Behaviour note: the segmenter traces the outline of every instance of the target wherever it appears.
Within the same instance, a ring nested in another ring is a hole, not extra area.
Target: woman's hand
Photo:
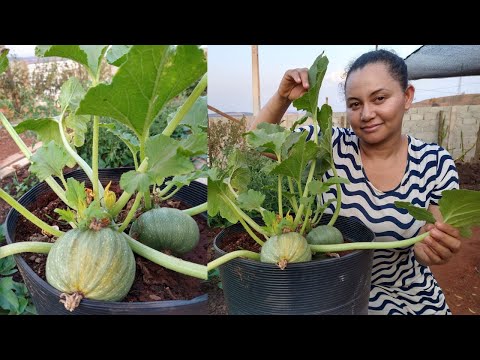
[[[459,230],[449,225],[439,221],[434,224],[427,224],[422,228],[424,232],[428,231],[431,233],[424,240],[414,245],[415,256],[418,262],[425,266],[445,264],[451,259],[453,255],[459,251],[461,247],[461,239]]]
[[[248,131],[255,129],[259,124],[264,123],[279,124],[292,101],[297,99],[307,92],[309,88],[308,75],[308,68],[300,68],[298,69],[291,69],[286,71],[280,83],[278,90],[261,110],[254,119],[248,126]]]
[[[278,93],[281,98],[286,99],[293,101],[299,98],[308,91],[309,87],[308,76],[308,68],[300,68],[298,69],[291,69],[286,71],[281,81],[278,89]]]

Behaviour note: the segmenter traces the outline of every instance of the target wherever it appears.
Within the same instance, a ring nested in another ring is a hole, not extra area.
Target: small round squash
[[[82,230],[77,228],[68,231],[55,242],[48,255],[46,265],[46,274],[47,282],[58,290],[67,294],[79,293],[84,297],[89,299],[111,301],[119,301],[127,295],[133,283],[135,275],[135,262],[133,253],[123,235],[110,228],[103,228],[97,231],[93,230]]]
[[[298,233],[292,232],[273,236],[266,241],[262,247],[260,255],[261,255],[261,262],[277,264],[282,270],[290,263],[303,262],[310,261],[312,257],[312,253],[306,239]]]
[[[200,238],[200,234],[198,226],[194,219],[180,210],[173,208],[156,208],[143,213],[132,225],[130,231],[130,236],[142,243],[150,247],[160,251],[168,250],[179,255],[184,254],[194,249],[197,245]]]
[[[321,225],[311,230],[306,237],[307,242],[311,245],[319,245],[336,244],[340,244],[344,242],[342,233],[336,228],[332,226],[326,225]]]

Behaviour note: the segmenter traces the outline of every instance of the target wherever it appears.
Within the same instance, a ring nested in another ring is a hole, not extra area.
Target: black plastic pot
[[[338,258],[331,258],[300,263],[289,264],[286,269],[282,270],[275,265],[246,259],[237,258],[219,267],[224,295],[229,314],[234,315],[246,314],[261,315],[338,314],[367,314],[369,298],[373,250],[359,250]],[[345,239],[352,242],[371,242],[374,238],[374,233],[361,222],[355,219],[340,216],[334,225],[342,232]],[[225,255],[224,251],[220,249],[224,243],[233,232],[244,232],[243,228],[239,223],[224,230],[218,234],[214,241],[214,247],[217,256]],[[332,215],[324,214],[320,224],[327,224]]]
[[[38,313],[42,315],[65,315],[69,314],[80,315],[118,315],[122,314],[129,315],[184,315],[207,314],[207,301],[208,295],[204,294],[191,300],[181,300],[146,302],[109,302],[83,299],[77,309],[72,312],[67,311],[59,301],[60,292],[47,283],[34,272],[20,255],[15,255],[17,266],[31,295]],[[207,200],[207,190],[206,185],[193,181],[188,187],[184,187],[173,197],[192,206],[200,205]],[[46,183],[42,182],[30,190],[20,198],[19,203],[28,208],[29,204],[35,202],[38,196],[45,191],[51,191]],[[19,213],[11,208],[6,220],[6,240],[9,244],[14,242]],[[99,169],[99,177],[101,182],[107,184],[110,180],[116,182],[125,171],[133,170],[130,167],[111,169]],[[83,170],[75,170],[64,177],[73,177],[78,180],[90,184]]]

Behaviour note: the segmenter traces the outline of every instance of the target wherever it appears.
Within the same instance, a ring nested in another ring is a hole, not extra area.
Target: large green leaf
[[[180,146],[188,153],[192,156],[207,154],[208,148],[208,142],[207,135],[204,131],[203,133],[196,133],[192,134],[185,138],[180,141]]]
[[[120,128],[121,125],[117,123],[104,123],[99,126],[103,127],[116,136],[125,143],[125,144],[130,150],[135,157],[138,151],[139,153],[140,147],[139,142],[137,137],[127,130]]]
[[[14,290],[14,283],[12,277],[6,277],[4,278],[0,278],[0,308],[8,310],[12,313],[16,313],[19,306],[18,299],[16,295],[13,290]]]
[[[207,99],[208,97],[204,96],[198,98],[195,102],[192,107],[182,120],[180,124],[184,125],[190,128],[193,133],[197,133],[202,132],[206,130],[208,125]]]
[[[28,130],[35,132],[38,138],[38,140],[44,143],[48,143],[53,140],[57,145],[63,146],[63,144],[60,133],[59,129],[59,125],[57,121],[53,118],[40,118],[38,119],[28,119],[21,122],[15,127],[16,132],[20,134]]]
[[[91,120],[91,116],[87,115],[77,115],[70,113],[65,119],[64,125],[68,128],[72,130],[66,134],[68,141],[76,147],[80,147],[84,144],[85,140],[85,135],[88,130],[88,125]]]
[[[139,138],[147,137],[150,126],[165,104],[201,77],[207,69],[204,53],[199,47],[191,45],[179,46],[145,46],[135,45],[130,50],[126,60],[117,71],[110,84],[101,84],[88,90],[76,114],[91,114],[114,118],[127,126],[136,133]]]
[[[65,151],[63,147],[58,146],[53,140],[47,144],[45,144],[32,155],[31,160],[32,163],[30,167],[30,171],[36,174],[38,178],[42,181],[52,175],[61,176],[63,169],[71,160],[70,155]]]
[[[207,176],[207,172],[205,171],[195,171],[195,172],[184,175],[179,175],[175,176],[170,180],[166,182],[166,185],[173,184],[178,187],[187,186],[193,181],[199,178],[206,178]]]
[[[135,191],[144,192],[144,193],[149,191],[149,187],[153,182],[149,175],[145,173],[140,173],[136,171],[132,170],[132,171],[127,172],[122,175],[120,181],[120,186],[126,191],[132,195]]]
[[[260,151],[272,153],[276,154],[278,156],[280,155],[282,150],[282,146],[291,133],[284,128],[278,125],[266,123],[260,123],[256,129],[245,134],[246,139],[249,145],[255,148]]]
[[[298,141],[291,149],[289,156],[276,167],[272,171],[273,174],[284,175],[291,177],[301,182],[303,172],[304,172],[309,161],[313,160],[316,158],[319,148],[313,141],[305,141],[308,133],[303,132]]]
[[[427,209],[416,206],[408,202],[399,201],[395,201],[394,203],[396,207],[401,208],[408,210],[408,213],[414,217],[416,219],[421,221],[425,221],[428,223],[432,223],[432,225],[436,221],[432,213],[427,210]]]
[[[318,180],[314,180],[309,183],[308,185],[308,189],[310,193],[315,195],[319,195],[329,190],[329,189],[331,185],[340,184],[349,184],[350,182],[348,179],[339,177],[332,177],[323,182]]]
[[[81,183],[77,180],[73,178],[67,178],[67,184],[66,197],[68,202],[77,210],[80,217],[82,217],[87,205],[87,201],[85,189],[85,182],[81,182]]]
[[[332,137],[332,110],[330,106],[326,104],[324,104],[319,112],[317,117],[319,125],[321,129],[321,133],[318,139],[318,143],[320,149],[317,155],[315,171],[315,177],[318,179],[322,178],[326,171],[327,171],[335,165],[333,162]]]
[[[460,189],[462,190],[447,190],[442,192],[442,197],[439,202],[440,211],[442,214],[444,222],[458,228],[464,237],[470,237],[472,233],[470,228],[475,225],[480,226],[480,192],[478,191]]]
[[[296,144],[299,140],[302,135],[302,132],[293,132],[288,135],[288,136],[282,145],[281,149],[282,159],[285,159],[288,155],[292,146]]]
[[[13,256],[9,256],[4,258],[0,259],[0,276],[7,276],[17,272],[15,260]]]
[[[442,197],[439,202],[439,208],[443,218],[443,222],[459,229],[463,237],[471,237],[471,226],[480,226],[480,192],[477,191],[461,189],[461,190],[454,189],[452,190],[446,190],[442,192]],[[418,207],[407,202],[400,202],[396,201],[394,206],[407,209],[410,214],[416,219],[426,221],[430,223],[435,223],[435,219],[429,211],[423,208]]]
[[[84,211],[87,206],[87,196],[85,192],[85,182],[81,182],[76,179],[72,178],[67,178],[67,191],[65,192],[65,196],[69,204],[73,206],[74,209],[78,211],[79,215],[82,216]]]
[[[148,139],[146,147],[146,156],[149,158],[148,163],[148,172],[150,177],[158,183],[162,179],[169,176],[182,175],[194,171],[194,167],[190,159],[189,153],[182,150],[179,142],[164,135],[160,134]]]
[[[234,196],[228,188],[227,184],[226,184],[221,180],[213,180],[209,177],[207,190],[208,206],[208,215],[213,217],[219,214],[224,218],[233,224],[237,223],[239,220],[237,213],[232,208],[229,204],[232,200],[235,204],[235,200]]]
[[[231,186],[236,190],[241,193],[247,191],[249,185],[251,180],[251,173],[249,168],[247,164],[246,155],[239,150],[240,149],[236,149],[228,156],[228,163],[229,165],[227,171],[229,178],[225,181],[229,181]]]
[[[60,91],[59,100],[58,100],[60,104],[62,109],[68,108],[71,112],[75,112],[78,107],[80,102],[84,96],[86,92],[81,84],[77,78],[71,77],[62,85]]]
[[[35,55],[39,57],[46,57],[55,56],[73,60],[85,66],[95,75],[97,74],[103,55],[107,48],[107,45],[37,45],[35,51]]]
[[[108,50],[106,54],[106,58],[108,63],[116,66],[120,66],[126,61],[128,52],[129,52],[132,46],[133,45],[112,45]]]
[[[9,52],[9,49],[5,49],[5,48],[0,51],[0,74],[1,74],[7,69],[9,65],[9,61],[7,56]]]
[[[321,133],[325,135],[329,135],[329,130],[330,132],[330,141],[331,139],[332,120],[333,118],[333,111],[330,105],[326,104],[323,104],[319,112],[317,117],[318,119],[318,123],[320,127]]]
[[[290,128],[290,131],[294,131],[298,126],[303,124],[304,123],[310,118],[312,117],[312,114],[309,112],[307,112],[307,113],[295,121]]]
[[[253,210],[260,208],[263,203],[265,199],[265,195],[255,190],[249,189],[248,192],[245,192],[239,195],[237,199],[239,206],[243,209],[248,211]]]
[[[322,54],[318,56],[308,71],[309,83],[310,86],[308,91],[301,97],[293,102],[293,105],[299,110],[305,110],[313,114],[318,106],[318,100],[320,88],[327,69],[328,63],[328,58],[324,56],[322,51]]]

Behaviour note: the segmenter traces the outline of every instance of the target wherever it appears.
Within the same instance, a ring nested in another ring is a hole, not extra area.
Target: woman
[[[461,243],[459,231],[443,222],[437,204],[444,190],[458,188],[458,176],[453,159],[446,150],[435,144],[429,144],[410,136],[401,134],[403,115],[410,108],[414,95],[414,87],[408,83],[407,67],[403,59],[385,49],[364,53],[350,66],[344,86],[348,120],[352,129],[334,128],[332,137],[334,159],[339,176],[350,179],[350,184],[342,185],[342,201],[340,215],[356,217],[367,225],[376,235],[375,241],[387,241],[407,239],[425,231],[430,231],[430,236],[411,247],[391,250],[374,250],[369,310],[369,314],[451,314],[443,293],[433,276],[428,266],[446,263],[460,248]],[[293,69],[286,72],[276,93],[257,116],[254,126],[262,122],[279,123],[291,102],[304,94],[309,89],[307,69]],[[407,201],[430,210],[438,221],[433,225],[418,221],[393,205],[397,201]],[[333,186],[323,198],[325,202],[337,193]],[[309,140],[313,133],[313,125],[301,129],[309,131]],[[326,174],[326,179],[334,175],[331,171]],[[334,202],[328,209],[333,212],[335,208]]]

